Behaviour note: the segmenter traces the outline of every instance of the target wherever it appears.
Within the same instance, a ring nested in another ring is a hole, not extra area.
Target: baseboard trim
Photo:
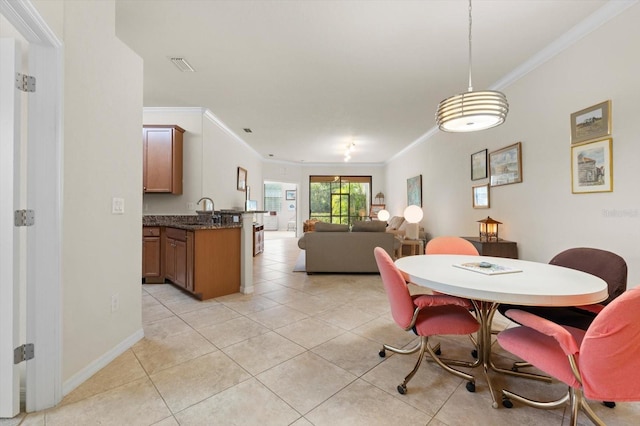
[[[144,330],[141,328],[97,359],[75,374],[63,383],[62,390],[63,397],[65,396],[83,383],[101,369],[103,368],[119,356],[144,337]]]

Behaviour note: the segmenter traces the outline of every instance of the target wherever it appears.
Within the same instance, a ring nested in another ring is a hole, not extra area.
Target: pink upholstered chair
[[[412,331],[421,338],[417,345],[409,349],[401,349],[384,344],[379,354],[383,358],[388,350],[401,354],[419,353],[416,365],[397,388],[399,394],[406,394],[407,384],[415,374],[420,366],[425,353],[428,352],[435,362],[448,372],[468,381],[467,388],[470,392],[475,391],[475,380],[473,376],[452,368],[440,360],[428,343],[428,338],[433,335],[463,335],[477,332],[479,324],[466,308],[466,303],[463,299],[446,295],[411,295],[405,280],[386,251],[379,247],[375,247],[374,254],[391,308],[392,318],[404,331]]]
[[[480,255],[472,243],[462,238],[453,236],[442,236],[429,240],[425,248],[425,254],[448,254],[471,255]]]
[[[425,255],[436,254],[469,255],[477,256],[480,254],[472,243],[460,237],[454,236],[441,236],[429,240],[425,248]],[[471,301],[465,300],[467,309],[474,311],[474,307]],[[477,349],[472,350],[473,357],[477,359]],[[435,349],[438,354],[440,353],[440,345],[438,344]],[[471,335],[470,337],[473,343],[477,347],[477,343]],[[435,292],[433,294],[439,294],[441,293]]]
[[[578,410],[582,409],[595,424],[604,425],[588,405],[585,398],[603,401],[640,401],[640,381],[638,375],[640,364],[640,286],[627,291],[608,304],[595,318],[586,331],[570,326],[557,324],[528,312],[516,309],[506,310],[506,316],[523,325],[505,330],[498,334],[498,342],[505,349],[568,385],[570,392],[558,401],[542,402],[532,400],[503,389],[504,405],[511,399],[539,408],[556,408],[569,401],[571,405],[571,425],[576,425]]]

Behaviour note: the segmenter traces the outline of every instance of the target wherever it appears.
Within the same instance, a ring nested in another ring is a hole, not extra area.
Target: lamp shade
[[[378,212],[377,217],[380,221],[386,221],[389,219],[390,215],[390,213],[386,210],[383,209]]]
[[[500,92],[487,90],[485,91],[471,91],[461,94],[455,95],[442,101],[439,105],[436,115],[436,122],[441,130],[449,132],[469,132],[487,129],[501,124],[505,121],[509,108],[508,103],[504,94]]]
[[[410,223],[417,223],[421,221],[423,217],[423,212],[421,208],[416,205],[413,205],[409,206],[405,209],[403,214],[406,221]]]

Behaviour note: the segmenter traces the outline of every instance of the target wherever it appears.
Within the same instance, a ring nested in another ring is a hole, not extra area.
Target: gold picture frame
[[[516,143],[492,152],[489,155],[490,184],[492,187],[522,182],[522,155],[521,142]]]
[[[472,204],[473,208],[479,209],[490,208],[490,197],[489,192],[490,184],[485,184],[483,185],[477,185],[472,187]]]
[[[605,138],[598,140],[571,146],[571,177],[572,193],[577,194],[601,192],[613,192],[613,177],[612,138]]]
[[[237,167],[237,190],[239,191],[246,192],[247,186],[247,170],[241,167]]]
[[[611,101],[608,100],[571,114],[571,144],[576,144],[605,137],[611,135]]]

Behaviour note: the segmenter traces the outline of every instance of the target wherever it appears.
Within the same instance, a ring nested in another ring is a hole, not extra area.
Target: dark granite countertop
[[[170,227],[187,230],[202,230],[217,229],[240,228],[242,227],[242,219],[238,222],[228,222],[223,219],[221,223],[213,223],[212,218],[207,218],[195,215],[145,215],[142,219],[142,226],[157,226]]]

